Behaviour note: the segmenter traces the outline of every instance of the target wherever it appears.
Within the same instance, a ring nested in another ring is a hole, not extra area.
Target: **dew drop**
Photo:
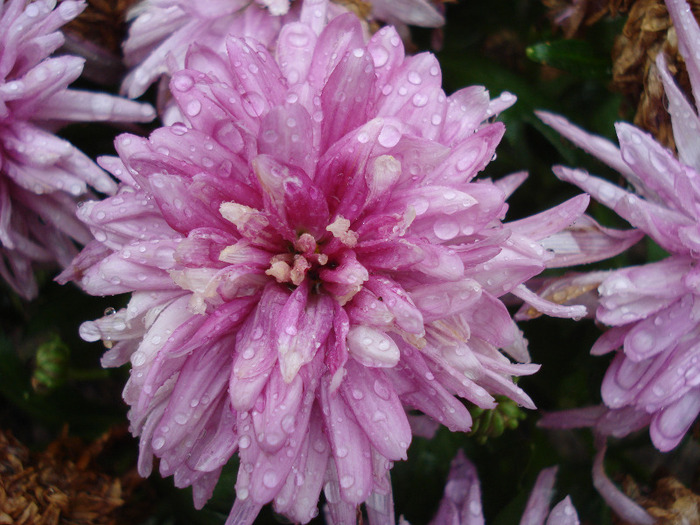
[[[382,399],[387,400],[390,398],[390,393],[388,387],[383,382],[379,380],[375,380],[373,387],[375,393]]]
[[[345,489],[349,488],[354,484],[355,480],[353,476],[349,475],[344,475],[340,480],[340,486]]]
[[[385,48],[381,46],[377,46],[371,50],[373,61],[376,68],[383,67],[388,61],[389,57],[389,53]]]
[[[263,484],[268,488],[274,488],[278,482],[278,478],[277,473],[269,469],[263,476]]]
[[[377,422],[386,421],[387,419],[387,414],[380,410],[377,410],[373,415],[372,420],[373,422]]]
[[[138,351],[133,354],[132,353],[131,359],[132,365],[137,367],[142,365],[146,362],[146,357],[145,353],[141,351]]]
[[[326,449],[326,444],[324,440],[322,439],[317,439],[313,444],[313,448],[316,452],[320,454],[324,452]]]
[[[477,516],[481,515],[482,509],[481,504],[477,501],[471,501],[469,504],[469,509],[470,513],[476,516]]]
[[[441,217],[434,222],[433,229],[435,236],[442,240],[448,240],[452,239],[458,235],[460,231],[459,224],[455,220],[448,217]]]
[[[186,106],[185,111],[188,117],[195,117],[201,112],[202,106],[201,102],[197,100],[191,100]]]
[[[390,124],[386,124],[382,129],[377,139],[380,145],[387,148],[392,148],[398,143],[401,138],[401,133],[398,128]]]
[[[422,81],[420,74],[414,71],[410,71],[408,75],[408,81],[412,84],[416,85],[420,85]]]
[[[179,74],[181,75],[176,75],[172,82],[173,87],[177,90],[182,91],[187,91],[193,87],[194,82],[190,75],[184,74]]]

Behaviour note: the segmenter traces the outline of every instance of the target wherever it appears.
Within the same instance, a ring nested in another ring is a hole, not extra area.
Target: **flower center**
[[[308,233],[303,233],[297,239],[289,253],[279,254],[273,256],[270,260],[270,266],[265,273],[270,276],[275,278],[279,283],[290,283],[296,286],[300,285],[309,273],[317,276],[319,268],[325,266],[329,261],[329,257],[324,253],[319,253],[319,247],[314,237]]]
[[[326,293],[334,297],[342,306],[362,289],[363,284],[370,278],[368,272],[356,257],[355,248],[358,241],[358,234],[350,229],[350,221],[339,215],[324,229],[331,235],[324,233],[315,237],[307,232],[298,233],[294,241],[287,244],[282,250],[272,249],[270,232],[270,221],[266,215],[259,210],[233,202],[221,204],[220,210],[223,217],[233,223],[244,237],[267,252],[273,251],[265,274],[275,279],[279,283],[297,287],[308,280],[310,289],[318,293]],[[225,248],[220,257],[221,260],[230,260],[228,251],[237,252],[237,245]]]
[[[350,229],[350,222],[341,215],[325,228],[333,236],[319,243],[310,233],[301,233],[288,253],[274,255],[270,260],[270,266],[265,273],[273,277],[280,283],[288,283],[297,287],[306,279],[310,280],[311,289],[319,293],[326,293],[335,297],[342,306],[349,301],[361,290],[364,283],[369,277],[368,271],[357,259],[353,248],[357,245],[358,234]]]

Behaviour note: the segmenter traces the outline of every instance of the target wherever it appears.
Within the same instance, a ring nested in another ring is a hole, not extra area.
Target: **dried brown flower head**
[[[86,9],[76,18],[64,27],[64,31],[80,35],[84,39],[117,55],[121,55],[121,45],[126,33],[126,11],[139,0],[88,0]]]
[[[612,51],[613,69],[612,87],[625,95],[629,106],[635,109],[634,124],[650,132],[663,144],[671,149],[675,148],[670,118],[666,110],[664,90],[655,63],[656,57],[660,51],[666,55],[670,72],[685,92],[690,95],[690,86],[684,62],[678,51],[677,38],[663,0],[542,0],[548,9],[548,14],[555,25],[560,27],[566,38],[572,38],[581,34],[584,29],[605,17],[613,17],[623,13],[628,13],[622,34],[617,37]],[[700,0],[688,0],[696,16],[700,21]]]
[[[647,510],[649,514],[657,520],[655,525],[683,525],[700,523],[700,496],[687,488],[679,481],[672,477],[665,477],[658,480],[654,489],[649,495],[643,496],[638,486],[632,480],[627,479],[624,484],[625,492]],[[619,525],[629,525],[625,521],[618,521]]]
[[[101,472],[95,465],[95,461],[110,444],[126,435],[126,429],[115,432],[109,432],[87,446],[78,438],[68,437],[66,431],[42,453],[32,453],[9,433],[0,431],[0,524],[29,525],[115,525],[122,522],[117,513],[129,496],[142,481],[134,471],[118,477]]]
[[[584,28],[590,26],[608,14],[616,14],[620,7],[614,7],[613,4],[625,4],[631,0],[542,0],[546,7],[548,16],[554,25],[561,28],[566,38],[572,38],[580,34]]]
[[[626,95],[630,103],[637,107],[634,122],[637,126],[653,133],[660,142],[671,149],[675,148],[670,118],[665,108],[665,97],[663,87],[655,63],[656,57],[660,51],[665,54],[670,71],[685,93],[690,94],[690,86],[684,62],[678,51],[677,37],[663,0],[636,0],[631,6],[623,32],[617,39],[613,51],[613,86]],[[696,17],[700,14],[700,0],[689,0]]]

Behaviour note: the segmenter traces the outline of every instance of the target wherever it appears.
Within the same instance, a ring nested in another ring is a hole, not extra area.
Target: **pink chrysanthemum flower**
[[[140,96],[160,77],[182,68],[188,48],[194,43],[219,51],[225,51],[226,36],[230,34],[243,38],[251,37],[268,46],[274,46],[280,29],[284,23],[296,20],[298,15],[290,12],[290,0],[210,0],[198,3],[187,0],[143,0],[130,12],[131,23],[128,37],[123,46],[126,64],[132,69],[124,80],[122,87],[124,93],[133,98]],[[390,23],[399,23],[430,27],[441,27],[444,23],[444,16],[427,0],[379,0],[372,3],[372,18]],[[347,11],[339,4],[331,8],[336,15]]]
[[[193,2],[189,0],[143,0],[130,10],[129,17],[131,21],[128,36],[123,45],[125,61],[128,67],[132,68],[122,83],[122,92],[132,98],[139,97],[159,78],[184,67],[185,57],[190,46],[195,43],[214,50],[224,52],[227,35],[231,34],[241,38],[252,37],[265,45],[272,46],[283,23],[297,18],[289,13],[290,0],[209,0],[205,2]]]
[[[83,204],[78,214],[96,236],[61,279],[74,280],[94,296],[133,292],[127,308],[80,327],[85,340],[104,340],[111,348],[102,359],[105,366],[133,365],[125,393],[133,433],[140,436],[140,473],[149,475],[153,456],[159,457],[161,475],[174,475],[176,486],[193,486],[195,502],[201,507],[210,495],[223,465],[238,451],[237,499],[227,523],[252,523],[262,505],[272,501],[277,511],[300,523],[313,518],[322,487],[335,523],[355,523],[355,506],[366,501],[372,523],[394,523],[389,472],[392,461],[404,459],[412,437],[405,409],[416,409],[454,430],[469,430],[472,420],[460,397],[487,409],[496,406],[492,394],[503,394],[531,409],[534,403],[510,378],[537,371],[537,365],[512,363],[499,348],[521,362],[529,359],[524,339],[499,298],[542,270],[552,254],[538,243],[571,224],[584,210],[589,198],[580,196],[554,209],[504,227],[505,198],[525,177],[520,173],[497,183],[473,179],[491,160],[505,126],[487,121],[515,100],[510,93],[491,101],[483,87],[467,88],[445,97],[438,62],[430,53],[407,58],[396,30],[385,27],[368,41],[357,17],[343,14],[326,25],[328,4],[317,0],[300,7],[300,22],[284,25],[274,57],[263,43],[229,37],[224,55],[200,46],[190,50],[185,66],[171,81],[171,91],[188,123],[157,129],[148,140],[124,134],[115,141],[120,158],[102,158],[102,165],[123,181],[118,194],[103,201]],[[579,308],[561,310],[582,316]]]
[[[561,179],[574,183],[648,235],[670,254],[663,261],[614,271],[599,285],[600,305],[595,315],[599,321],[611,327],[595,344],[592,353],[597,355],[618,350],[602,384],[602,398],[608,408],[629,413],[631,409],[649,417],[651,438],[657,448],[664,451],[674,448],[682,439],[700,411],[700,303],[697,298],[700,273],[698,266],[700,255],[700,125],[697,109],[688,102],[671,77],[660,53],[657,63],[668,99],[679,159],[659,144],[649,135],[630,125],[622,123],[616,125],[620,148],[601,138],[589,135],[560,117],[544,113],[540,115],[543,120],[571,140],[620,172],[635,189],[628,191],[578,169],[555,167],[555,172]],[[678,34],[679,50],[685,58],[696,101],[700,93],[700,30],[685,0],[667,0],[667,5]]]
[[[452,462],[443,496],[437,512],[430,525],[484,525],[485,521],[481,503],[481,488],[476,469],[460,450]],[[533,488],[520,521],[520,525],[579,525],[579,518],[569,496],[567,496],[550,510],[549,505],[552,497],[558,467],[551,467],[541,471]],[[410,525],[408,521],[401,519],[398,525]]]
[[[87,194],[89,186],[107,194],[117,189],[112,179],[88,158],[68,142],[56,136],[54,130],[68,121],[148,121],[154,118],[152,107],[103,94],[66,89],[82,72],[83,59],[70,56],[48,58],[63,42],[64,38],[58,29],[79,14],[84,7],[84,2],[65,0],[56,7],[56,2],[48,0],[10,0],[0,2],[0,274],[16,292],[28,299],[36,296],[37,288],[32,269],[33,262],[68,265],[77,252],[74,243],[87,243],[91,238],[90,233],[75,217],[76,197]]]

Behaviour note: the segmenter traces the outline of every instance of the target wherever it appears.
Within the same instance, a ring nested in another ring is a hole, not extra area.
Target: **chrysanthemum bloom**
[[[32,262],[59,264],[65,267],[77,253],[73,242],[86,243],[91,239],[90,233],[75,217],[76,198],[87,193],[89,186],[106,193],[116,190],[113,180],[87,157],[66,141],[54,135],[54,130],[68,121],[150,121],[154,116],[153,109],[149,106],[102,94],[66,89],[81,74],[83,59],[69,56],[47,58],[63,43],[63,35],[57,30],[82,10],[85,3],[67,0],[58,5],[50,0],[11,0],[0,3],[0,274],[16,292],[26,298],[32,298],[37,292],[32,269]]]
[[[452,462],[443,496],[437,513],[429,525],[485,525],[481,502],[481,488],[476,469],[460,450]],[[579,525],[578,515],[568,495],[550,510],[549,504],[552,497],[557,470],[557,467],[551,467],[541,471],[533,488],[520,521],[520,525]],[[399,525],[410,525],[406,520],[400,520]]]
[[[131,12],[131,24],[128,37],[123,46],[126,64],[132,69],[123,82],[122,91],[131,98],[139,97],[159,78],[183,67],[188,47],[194,43],[219,51],[225,51],[226,36],[230,34],[243,38],[251,37],[268,46],[273,47],[282,24],[297,19],[298,14],[290,13],[290,0],[212,0],[198,3],[187,0],[142,0]],[[372,3],[371,18],[392,23],[400,23],[430,27],[438,27],[444,25],[444,18],[428,0],[379,0]],[[347,12],[342,1],[332,7],[335,14]]]
[[[130,23],[128,37],[122,45],[126,64],[131,70],[122,83],[122,92],[131,98],[140,97],[158,78],[183,68],[188,47],[195,43],[217,51],[224,51],[226,36],[230,34],[240,37],[252,37],[266,45],[272,45],[277,36],[289,10],[289,0],[209,0],[205,2],[194,2],[187,0],[143,0],[132,8],[128,16]]]
[[[659,262],[613,271],[599,286],[600,304],[595,316],[599,321],[611,327],[595,344],[592,353],[597,355],[616,350],[616,355],[603,381],[602,390],[603,402],[611,409],[631,408],[650,415],[650,435],[656,447],[663,451],[671,450],[679,443],[700,411],[700,322],[700,303],[697,298],[700,275],[697,267],[700,255],[700,122],[696,109],[687,101],[673,81],[666,68],[663,55],[659,55],[657,62],[668,99],[679,159],[638,128],[622,123],[616,126],[620,148],[601,138],[589,135],[559,117],[541,113],[541,118],[571,140],[619,171],[635,189],[633,193],[580,170],[556,166],[555,172],[560,178],[574,183],[648,235],[671,255]],[[685,58],[696,100],[700,94],[700,30],[685,0],[668,0],[667,4],[678,33],[680,51]]]
[[[102,165],[123,181],[118,194],[103,201],[83,204],[78,213],[96,237],[64,275],[95,296],[133,292],[129,307],[80,327],[83,338],[109,344],[102,364],[114,367],[132,361],[131,376],[125,390],[133,433],[141,437],[140,473],[149,474],[153,455],[159,457],[161,475],[174,475],[176,486],[193,486],[196,505],[202,506],[212,491],[222,467],[237,450],[240,459],[236,502],[227,523],[252,523],[262,505],[273,501],[277,511],[300,523],[313,518],[322,486],[335,523],[355,523],[357,505],[366,501],[372,523],[394,523],[388,472],[392,461],[404,458],[412,437],[405,408],[417,409],[454,430],[470,429],[470,414],[458,396],[487,409],[495,406],[492,394],[502,394],[531,409],[533,403],[510,377],[536,372],[537,365],[513,364],[499,349],[524,362],[529,358],[522,336],[499,298],[542,270],[551,254],[538,241],[558,232],[581,214],[589,199],[581,196],[545,213],[504,227],[505,197],[524,178],[520,173],[497,183],[472,180],[489,162],[504,131],[503,124],[485,122],[514,101],[509,93],[492,101],[482,87],[467,88],[445,97],[438,62],[430,53],[407,58],[395,29],[384,27],[368,42],[356,16],[345,14],[327,24],[326,2],[305,2],[298,21],[282,28],[275,57],[259,42],[229,37],[223,56],[201,46],[190,50],[186,69],[175,74],[170,89],[189,123],[157,129],[148,140],[124,134],[115,141],[120,158],[102,159]]]

